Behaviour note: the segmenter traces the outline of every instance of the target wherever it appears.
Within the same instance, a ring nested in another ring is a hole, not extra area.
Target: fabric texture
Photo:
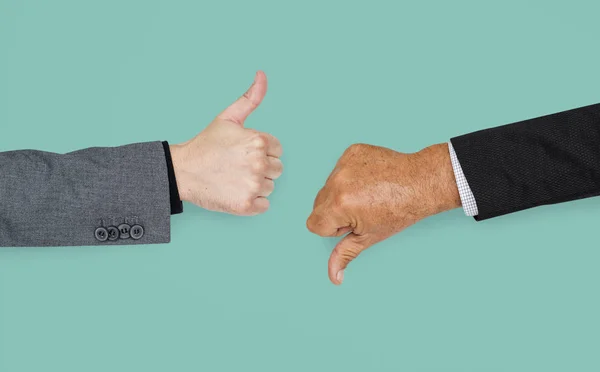
[[[90,148],[65,154],[58,154],[32,150],[12,151],[0,153],[0,246],[52,246],[166,243],[170,241],[170,212],[169,181],[163,146],[159,141],[108,148]]]
[[[600,104],[588,106],[455,137],[451,141],[462,169],[475,198],[478,210],[477,220],[482,220],[542,205],[558,203],[600,195]]]
[[[474,216],[478,215],[477,204],[472,191],[464,174],[462,170],[461,166],[451,142],[448,142],[448,146],[452,165],[458,189],[461,202],[465,215],[470,216]]]

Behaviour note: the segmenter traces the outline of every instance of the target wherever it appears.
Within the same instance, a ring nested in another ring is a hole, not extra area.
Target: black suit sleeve
[[[479,213],[475,220],[482,220],[542,205],[558,203],[600,195],[600,103],[576,109],[459,136],[451,139],[452,144],[469,185],[475,197]]]

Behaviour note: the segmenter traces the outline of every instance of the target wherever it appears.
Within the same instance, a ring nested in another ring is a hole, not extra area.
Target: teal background
[[[185,204],[185,213],[172,218],[172,241],[169,245],[0,249],[0,371],[600,371],[599,269],[598,224],[600,198],[531,210],[479,223],[457,210],[430,218],[373,248],[351,264],[342,287],[334,287],[327,279],[327,258],[336,241],[311,235],[304,226],[315,196],[343,150],[353,142],[365,142],[410,152],[462,133],[594,103],[600,102],[599,2],[585,1],[287,1],[264,0],[198,1],[184,0],[32,1],[0,0],[0,150],[32,148],[64,153],[86,147],[165,139],[175,143],[192,137],[248,87],[257,68],[269,76],[269,92],[260,109],[247,121],[247,126],[272,133],[283,142],[285,173],[277,184],[268,213],[251,219],[213,213]]]

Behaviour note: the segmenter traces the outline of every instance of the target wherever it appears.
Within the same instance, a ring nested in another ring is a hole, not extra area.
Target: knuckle
[[[252,141],[253,144],[255,148],[260,149],[264,149],[267,147],[268,143],[268,139],[266,135],[262,133],[256,133]]]
[[[349,192],[344,191],[340,191],[334,195],[333,200],[334,205],[335,205],[339,207],[344,207],[350,204],[351,198],[351,196]]]
[[[332,183],[338,188],[342,187],[352,181],[357,177],[353,173],[351,169],[345,165],[341,165],[336,168],[331,174],[328,180],[328,182]]]
[[[363,145],[359,143],[356,143],[351,145],[346,149],[347,154],[348,153],[353,153],[358,151],[361,150]]]
[[[356,154],[363,153],[373,147],[374,146],[362,143],[356,143],[351,145],[345,150],[345,151],[342,157],[354,155]]]
[[[360,247],[352,246],[347,246],[340,250],[339,255],[342,260],[345,264],[347,264],[358,257],[362,250]]]
[[[342,171],[338,170],[330,175],[328,182],[334,184],[334,185],[339,184],[343,182],[344,174],[343,176]]]
[[[267,164],[265,160],[261,158],[262,159],[256,159],[252,164],[252,168],[254,172],[263,174],[267,169]]]
[[[354,252],[349,251],[345,251],[341,253],[340,252],[340,256],[342,261],[346,266],[348,264],[358,256],[359,255]]]
[[[259,182],[257,181],[250,181],[248,186],[248,190],[250,195],[247,199],[251,199],[251,197],[260,191],[261,186]]]
[[[364,150],[368,149],[372,147],[372,145],[361,143],[357,143],[353,144],[348,148],[355,152]]]

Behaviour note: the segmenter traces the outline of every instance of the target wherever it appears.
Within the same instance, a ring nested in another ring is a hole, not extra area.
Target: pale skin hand
[[[279,141],[272,135],[244,127],[244,121],[261,103],[267,91],[267,78],[260,70],[256,75],[254,82],[245,94],[220,114],[200,133],[189,141],[171,146],[174,170],[181,199],[195,204],[205,209],[239,215],[255,215],[265,212],[269,207],[268,196],[274,191],[274,180],[281,175],[283,168],[280,158],[282,154],[282,147]]]
[[[461,206],[447,144],[434,145],[413,154],[404,154],[386,148],[362,144],[356,144],[346,150],[315,199],[313,211],[307,221],[307,226],[310,231],[324,237],[337,237],[347,234],[337,245],[330,256],[328,267],[329,278],[333,283],[338,285],[342,283],[346,266],[363,251],[373,245],[399,232],[422,219],[435,214]]]

